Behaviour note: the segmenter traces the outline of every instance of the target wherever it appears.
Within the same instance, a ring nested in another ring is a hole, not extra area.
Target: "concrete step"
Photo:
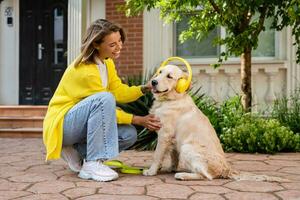
[[[0,106],[0,137],[42,137],[42,132],[43,120],[47,110],[47,106]]]
[[[18,106],[0,106],[0,116],[6,116],[4,117],[13,116],[42,116],[44,117],[46,113],[47,109],[47,106],[20,106],[16,105]]]
[[[0,137],[11,137],[9,138],[18,137],[18,138],[21,137],[26,138],[30,137],[41,138],[42,136],[42,128],[0,128]]]
[[[30,117],[24,116],[0,116],[0,128],[23,128],[27,127],[38,128],[42,128],[43,124],[43,121],[44,117],[40,116],[34,116]]]

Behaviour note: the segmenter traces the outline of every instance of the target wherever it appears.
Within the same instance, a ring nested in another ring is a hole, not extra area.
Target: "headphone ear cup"
[[[188,82],[185,78],[182,78],[178,79],[176,87],[176,91],[179,93],[182,93],[186,91],[188,87]]]

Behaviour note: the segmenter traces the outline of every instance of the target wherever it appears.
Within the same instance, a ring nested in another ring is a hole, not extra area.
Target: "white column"
[[[229,67],[229,66],[224,68],[225,73],[227,76],[227,89],[226,93],[227,97],[230,97],[236,95],[236,92],[238,92],[236,89],[236,77],[239,76],[239,69],[235,67]]]
[[[300,86],[300,65],[298,64],[296,64],[296,46],[293,46],[294,41],[295,42],[293,37],[292,35],[292,31],[291,27],[288,27],[287,30],[287,43],[286,41],[287,49],[287,95],[289,95],[293,93],[295,89]]]
[[[163,24],[163,21],[159,17],[159,10],[152,10],[150,11],[144,11],[143,20],[143,27],[144,31],[143,32],[143,61],[144,73],[148,73],[155,68],[159,67],[162,61],[173,54],[173,43],[172,38],[173,30],[171,24]]]
[[[216,83],[217,85],[217,76],[219,72],[217,69],[209,68],[207,69],[206,70],[207,75],[208,73],[209,78],[209,82],[210,84],[209,89],[209,93],[208,93],[210,97],[214,98],[214,100],[219,101],[220,99],[220,95],[219,97],[218,92],[216,87],[217,87]]]
[[[268,86],[265,98],[267,104],[270,105],[271,105],[276,98],[274,91],[274,84],[275,78],[278,73],[278,69],[276,68],[266,68],[265,71],[266,75],[267,73],[268,79]]]
[[[87,26],[88,26],[94,21],[97,19],[105,19],[106,17],[106,13],[105,0],[86,0],[86,7],[87,11],[86,22]]]
[[[252,84],[252,111],[257,112],[258,110],[258,102],[257,87],[257,82],[256,78],[258,73],[258,68],[254,68],[254,70],[253,68],[251,74],[252,78],[252,82],[251,80]]]
[[[69,0],[68,7],[68,46],[67,50],[68,54],[68,64],[69,64],[79,55],[80,51],[81,42],[82,36],[82,5],[82,0]]]

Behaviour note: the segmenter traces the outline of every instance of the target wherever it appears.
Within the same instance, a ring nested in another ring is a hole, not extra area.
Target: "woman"
[[[47,151],[46,160],[62,158],[67,162],[71,170],[79,173],[79,177],[85,179],[92,179],[98,181],[110,181],[118,178],[118,174],[107,166],[102,164],[102,161],[117,156],[119,152],[131,146],[136,140],[136,129],[131,124],[141,125],[151,130],[158,130],[161,125],[158,119],[154,115],[140,116],[135,116],[116,108],[116,102],[125,103],[134,101],[144,94],[143,93],[151,88],[150,84],[130,87],[122,83],[116,72],[113,60],[119,57],[125,38],[125,34],[122,28],[115,24],[103,19],[99,19],[92,23],[83,39],[81,49],[81,53],[77,59],[67,68],[49,104],[47,113],[44,120],[43,129],[43,140]]]

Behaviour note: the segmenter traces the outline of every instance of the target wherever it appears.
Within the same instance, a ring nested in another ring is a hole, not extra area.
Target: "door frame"
[[[67,51],[68,35],[68,2],[71,0],[65,0],[62,2],[59,0],[49,0],[45,4],[35,0],[29,3],[19,1],[20,12],[19,13],[20,26],[19,31],[19,63],[19,85],[18,94],[19,104],[43,105],[49,103],[49,96],[51,98],[62,75],[67,66],[67,63],[59,63],[57,64],[53,63],[53,49],[54,25],[49,25],[54,23],[53,12],[54,7],[61,5],[65,11],[64,16],[64,28],[63,32],[64,44],[63,42],[64,52]],[[43,59],[39,60],[37,57],[37,44],[40,43],[45,47],[46,51],[43,55]],[[40,23],[43,27],[43,32],[39,32],[36,28]],[[28,14],[26,14],[28,9],[29,9],[29,15],[34,17],[28,21],[28,18],[25,18]],[[32,33],[33,38],[27,39],[27,35]],[[67,58],[64,58],[65,62],[67,62]],[[32,10],[34,14],[30,14]],[[37,6],[33,5],[37,3]],[[30,94],[26,93],[30,92]]]

